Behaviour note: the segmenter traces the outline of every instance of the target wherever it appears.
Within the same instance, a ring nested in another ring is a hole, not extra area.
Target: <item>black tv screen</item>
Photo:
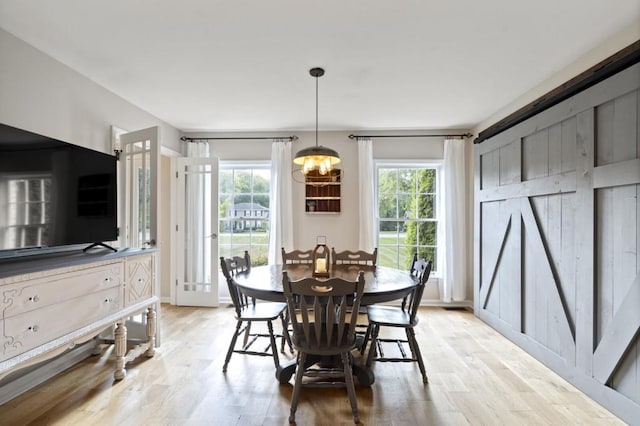
[[[23,253],[26,249],[46,248],[115,241],[117,237],[117,198],[116,161],[114,156],[9,126],[0,124],[0,257]]]

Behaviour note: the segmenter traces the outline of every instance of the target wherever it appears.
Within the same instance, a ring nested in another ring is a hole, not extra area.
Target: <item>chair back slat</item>
[[[361,250],[355,251],[345,250],[337,253],[333,246],[331,252],[331,259],[333,264],[360,265],[368,265],[375,266],[377,262],[377,249],[376,247],[372,253],[369,253]]]
[[[296,281],[290,281],[288,274],[284,270],[283,275],[283,287],[289,310],[294,333],[294,345],[306,350],[329,354],[338,353],[345,348],[355,344],[355,327],[360,303],[364,289],[364,273],[360,270],[357,281],[350,281],[339,278],[331,278],[327,280],[318,280],[314,278],[306,278]]]
[[[285,251],[284,246],[281,249],[282,256],[282,260],[283,264],[311,264],[313,261],[313,250],[294,250],[290,252]]]
[[[427,280],[428,281],[432,268],[432,264],[431,260],[421,259],[415,263],[415,268],[418,273],[418,282],[411,294],[407,305],[407,309],[410,315],[410,321],[413,323],[417,315],[418,310],[424,291]]]
[[[236,256],[229,258],[220,257],[220,261],[221,269],[226,280],[231,299],[237,314],[240,315],[240,313],[243,308],[255,303],[255,301],[250,299],[243,293],[241,291],[234,281],[233,277],[238,274],[250,270],[251,265],[249,251],[245,251],[244,257]]]

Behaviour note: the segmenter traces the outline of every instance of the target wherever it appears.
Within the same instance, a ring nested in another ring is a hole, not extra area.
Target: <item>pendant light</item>
[[[318,144],[318,78],[324,75],[324,69],[316,67],[310,70],[310,75],[316,79],[316,109],[315,146],[303,149],[298,151],[293,161],[293,163],[301,167],[301,170],[305,177],[310,173],[317,177],[321,178],[326,176],[330,177],[334,165],[340,163],[340,157],[336,151]]]

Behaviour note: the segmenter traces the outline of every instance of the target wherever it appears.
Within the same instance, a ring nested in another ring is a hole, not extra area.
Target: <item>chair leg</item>
[[[281,352],[284,353],[285,351],[285,339],[289,347],[290,353],[294,353],[293,347],[291,339],[288,328],[288,313],[285,315],[280,315],[282,323],[283,333],[282,332]]]
[[[372,362],[374,358],[376,350],[376,344],[378,336],[379,330],[379,325],[377,324],[371,324],[372,330],[372,334],[371,341],[367,358],[366,365],[367,368],[371,367]]]
[[[358,412],[356,395],[351,364],[349,356],[349,353],[341,353],[341,360],[342,360],[345,379],[347,389],[352,410],[353,417],[356,424],[360,421]]]
[[[423,379],[423,383],[428,383],[428,379],[426,373],[426,371],[421,354],[415,335],[415,332],[413,328],[407,328],[406,331],[408,342],[414,358],[417,360]]]
[[[235,347],[238,336],[239,335],[242,322],[241,320],[238,320],[237,323],[234,333],[229,346],[223,367],[222,371],[225,372],[227,371],[227,367],[230,360]]]
[[[251,321],[248,321],[245,329],[243,341],[243,348],[246,348],[250,336],[250,332],[252,323]]]
[[[306,361],[306,354],[302,352],[298,352],[298,357],[296,369],[296,374],[292,396],[290,412],[289,423],[295,423],[295,415],[299,399],[300,392],[302,385],[302,380],[304,373],[304,368]]]
[[[267,323],[271,345],[271,349],[273,357],[276,370],[280,367],[279,360],[278,351],[278,347],[275,338],[273,329],[273,325],[271,320],[270,319]]]
[[[372,324],[368,324],[360,350],[361,355],[364,355],[368,341],[369,341],[371,334]]]

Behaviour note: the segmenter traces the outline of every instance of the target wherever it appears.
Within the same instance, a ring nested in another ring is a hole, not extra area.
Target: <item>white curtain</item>
[[[466,177],[465,154],[465,141],[461,139],[446,139],[444,143],[444,205],[445,233],[444,274],[441,289],[441,297],[443,302],[462,301],[466,299],[467,270],[466,231],[466,205],[465,201],[466,195],[465,187]]]
[[[282,263],[281,254],[281,247],[285,247],[288,251],[293,248],[293,220],[292,197],[292,173],[291,142],[284,140],[273,140],[271,158],[272,165],[271,170],[269,216],[269,244],[268,263],[273,264]]]
[[[211,258],[211,248],[205,236],[212,235],[210,216],[210,202],[207,198],[211,192],[205,175],[197,173],[187,173],[185,187],[186,203],[185,210],[190,213],[185,217],[185,251],[190,254],[186,258],[185,270],[188,277],[188,281],[192,283],[208,283],[212,280],[209,275]],[[194,158],[208,158],[210,155],[208,142],[188,142],[187,147],[187,157]],[[191,172],[195,171],[194,168],[203,166],[191,166]]]
[[[358,249],[370,252],[372,252],[376,245],[376,233],[375,229],[376,219],[376,212],[374,182],[374,169],[372,147],[372,139],[358,139],[358,171],[359,175],[358,179],[359,185],[359,244]]]

